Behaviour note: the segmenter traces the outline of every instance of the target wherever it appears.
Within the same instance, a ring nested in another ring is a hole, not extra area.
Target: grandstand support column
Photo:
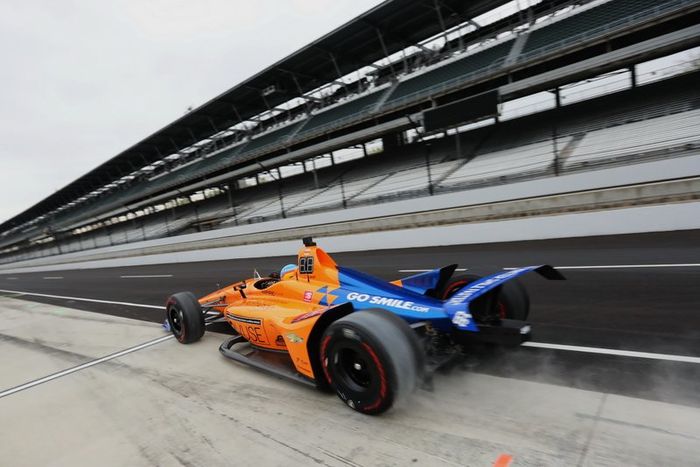
[[[342,174],[341,175],[339,179],[341,193],[342,205],[345,210],[347,207],[347,203],[344,185],[344,182]]]
[[[346,95],[350,93],[349,92],[346,81],[341,80],[343,76],[339,66],[338,65],[334,54],[330,53],[329,55],[335,69],[337,75],[337,79],[336,83],[338,83],[342,86],[346,93]]]
[[[315,162],[315,158],[313,158],[311,159],[312,165],[312,171],[314,182],[314,186],[317,190],[319,187],[319,185],[317,171]]]
[[[434,190],[432,180],[431,168],[430,164],[431,158],[431,146],[430,142],[426,142],[425,147],[426,147],[426,151],[425,155],[427,176],[428,183],[428,187],[429,195],[433,196]]]
[[[445,41],[445,45],[449,43],[448,39],[448,35],[446,27],[440,6],[440,1],[438,0],[434,0],[434,7],[437,14],[438,20],[441,28],[443,32],[443,36]]]
[[[631,83],[631,87],[636,89],[637,85],[637,78],[636,65],[633,64],[629,69],[630,73]]]
[[[331,166],[335,166],[336,164],[335,165],[335,160],[333,151],[331,151],[330,154]]]
[[[385,57],[387,59],[389,68],[390,68],[392,76],[396,77],[396,73],[393,64],[389,59],[390,54],[389,53],[385,43],[384,38],[380,29],[375,27],[375,30],[377,35]]]
[[[556,123],[557,119],[555,118],[552,124],[552,146],[554,158],[553,161],[553,165],[554,175],[556,176],[560,175],[560,165],[561,163],[559,155],[558,142],[558,136]]]
[[[166,237],[169,237],[170,235],[170,225],[169,223],[167,213],[164,218],[166,230]]]
[[[561,108],[561,97],[560,88],[558,87],[556,87],[554,91],[555,99],[555,106],[557,109]]]
[[[231,208],[233,217],[235,225],[238,225],[237,215],[236,211],[236,207],[234,201],[233,202],[232,188],[231,183],[227,183],[227,192],[229,204]]]
[[[363,153],[363,157],[365,157],[365,159],[368,155],[366,147],[366,145],[363,141],[362,145]]]
[[[277,184],[279,201],[280,205],[281,214],[282,218],[286,218],[286,214],[283,199],[282,189],[281,182]]]
[[[455,134],[456,150],[457,158],[461,158],[462,157],[461,144],[461,136],[459,132],[457,131],[457,127],[455,127]]]
[[[199,211],[197,203],[193,203],[194,205],[195,222],[197,231],[200,232],[202,231],[201,228],[199,216]]]

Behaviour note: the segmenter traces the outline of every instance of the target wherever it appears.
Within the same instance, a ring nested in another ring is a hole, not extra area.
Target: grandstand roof
[[[509,0],[482,0],[467,2],[459,0],[387,0],[214,98],[139,142],[18,215],[0,225],[0,232],[22,224],[79,198],[134,171],[235,124],[325,84],[414,44],[506,3]],[[277,91],[263,98],[262,90],[274,85]]]

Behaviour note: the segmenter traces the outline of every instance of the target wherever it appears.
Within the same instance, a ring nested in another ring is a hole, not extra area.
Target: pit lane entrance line
[[[397,271],[400,272],[407,273],[420,272],[426,272],[435,270],[435,268],[431,269],[401,269]],[[462,272],[467,271],[467,268],[459,268],[455,269],[455,272]]]
[[[121,275],[120,278],[123,279],[147,278],[168,278],[175,277],[171,274],[156,274],[152,275]]]
[[[0,399],[36,386],[49,382],[53,380],[108,361],[137,351],[154,345],[174,337],[172,334],[158,338],[108,355],[46,376],[11,388],[0,392]]]
[[[628,357],[641,358],[700,364],[700,357],[633,351],[603,348],[536,342],[529,341],[522,344],[523,346],[544,349],[591,353]],[[22,294],[28,296],[34,296],[52,298],[65,299],[98,303],[113,304],[156,309],[163,310],[165,306],[160,306],[141,304],[84,298],[53,295],[20,291],[0,289],[0,293],[11,293]],[[217,314],[212,311],[207,314]]]
[[[670,361],[700,364],[700,357],[687,356],[681,355],[665,354],[634,351],[602,348],[579,346],[560,344],[545,343],[539,342],[525,342],[521,346],[545,349],[599,354],[649,359]]]
[[[674,268],[678,267],[682,268],[687,267],[700,267],[700,263],[665,263],[663,264],[634,264],[612,265],[586,265],[564,266],[555,266],[556,269],[565,270],[588,269],[615,269],[638,268]],[[401,269],[397,272],[427,272],[435,269]],[[511,270],[518,269],[517,267],[505,267],[504,270]],[[454,271],[460,272],[468,270],[464,268],[459,268]]]
[[[140,304],[134,303],[105,300],[85,298],[64,296],[37,293],[21,291],[0,289],[0,292],[5,293],[17,293],[29,296],[33,296],[49,298],[53,298],[88,302],[119,305],[164,310],[164,305],[157,306],[155,305]]]

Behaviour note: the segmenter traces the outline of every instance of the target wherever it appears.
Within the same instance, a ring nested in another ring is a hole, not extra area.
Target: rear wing
[[[504,283],[514,278],[530,272],[535,272],[550,280],[565,280],[564,276],[550,265],[540,265],[538,266],[530,266],[512,269],[487,276],[477,281],[471,283],[459,290],[446,301],[444,307],[445,311],[454,325],[460,330],[475,331],[479,331],[478,327],[472,318],[469,308],[469,304],[474,300],[492,290],[500,286]]]
[[[445,267],[419,273],[405,278],[392,281],[391,283],[420,294],[427,295],[441,289],[447,283],[457,267],[457,264],[452,264]]]

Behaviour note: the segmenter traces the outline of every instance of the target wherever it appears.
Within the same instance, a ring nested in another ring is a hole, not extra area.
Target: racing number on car
[[[314,262],[314,258],[311,256],[304,256],[299,259],[299,270],[300,274],[313,274]]]

